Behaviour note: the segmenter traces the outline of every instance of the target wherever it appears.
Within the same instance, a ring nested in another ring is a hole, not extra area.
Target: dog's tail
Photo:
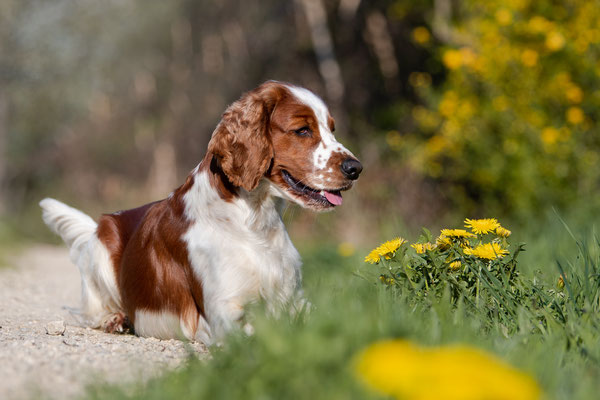
[[[54,199],[46,198],[39,203],[43,211],[42,217],[44,221],[52,231],[61,236],[63,240],[70,249],[72,259],[77,259],[82,251],[96,231],[97,223],[90,217],[82,212]]]

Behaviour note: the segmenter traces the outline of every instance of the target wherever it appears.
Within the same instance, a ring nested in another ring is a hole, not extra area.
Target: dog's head
[[[231,183],[248,191],[255,189],[262,178],[269,180],[276,194],[313,210],[328,210],[342,203],[341,191],[349,189],[362,171],[362,166],[355,156],[336,140],[333,134],[335,128],[333,119],[323,101],[309,90],[280,82],[269,81],[243,96],[226,110],[210,141],[208,150],[216,157],[220,167]]]

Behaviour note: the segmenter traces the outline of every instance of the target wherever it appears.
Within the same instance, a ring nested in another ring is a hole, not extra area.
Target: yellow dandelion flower
[[[473,50],[471,48],[467,47],[462,47],[459,51],[461,57],[461,61],[462,65],[469,66],[473,66],[477,59],[477,56]]]
[[[355,369],[359,378],[370,387],[381,393],[400,399],[422,399],[469,400],[486,399],[509,400],[538,400],[541,395],[541,390],[533,378],[490,354],[475,348],[463,345],[452,345],[429,348],[420,346],[405,340],[387,340],[374,343],[358,354],[355,360]],[[460,373],[448,373],[448,371],[460,371]]]
[[[386,254],[394,253],[402,244],[406,243],[406,240],[402,238],[398,237],[384,243],[379,247],[381,247],[385,249],[387,253]]]
[[[377,249],[374,249],[365,257],[364,262],[370,263],[371,264],[375,264],[379,263],[381,259],[381,255],[378,254]]]
[[[445,66],[449,69],[453,70],[459,68],[463,63],[462,55],[460,51],[455,49],[450,49],[445,51],[442,57],[442,61]]]
[[[566,118],[568,122],[574,125],[576,125],[582,123],[584,119],[584,114],[582,109],[578,107],[569,107],[566,113]]]
[[[422,45],[430,41],[431,35],[428,29],[422,26],[420,26],[412,30],[412,37],[415,42]]]
[[[467,231],[463,229],[442,229],[441,232],[441,236],[444,236],[449,238],[454,237],[459,238],[463,238],[476,237],[476,235]]]
[[[508,250],[504,249],[497,243],[488,243],[482,244],[474,248],[464,248],[464,254],[468,255],[472,255],[479,258],[493,260],[491,259],[501,258],[505,256],[509,253]]]
[[[440,249],[441,250],[445,250],[451,247],[452,243],[450,238],[446,237],[447,236],[440,235],[436,240],[436,247]]]
[[[541,136],[542,141],[546,144],[549,145],[556,143],[559,138],[560,134],[559,130],[553,127],[546,127],[542,129]]]
[[[565,43],[565,39],[563,35],[560,33],[556,31],[551,31],[553,32],[548,33],[546,37],[545,44],[546,48],[551,51],[557,51],[564,47]]]
[[[455,271],[461,268],[462,264],[461,261],[454,261],[449,264],[450,269],[454,271]]]
[[[541,33],[547,30],[551,23],[543,17],[539,16],[534,16],[534,17],[530,19],[528,23],[528,27],[532,32],[537,33]]]
[[[500,25],[504,26],[509,25],[512,21],[512,13],[508,10],[504,8],[497,11],[496,10],[495,16],[496,20]]]
[[[525,49],[521,54],[521,60],[523,64],[524,65],[528,67],[533,67],[537,64],[538,60],[538,54],[536,51],[529,49]]]
[[[510,236],[512,232],[509,230],[501,226],[498,226],[495,231],[497,236],[501,237],[506,238]]]
[[[569,86],[566,90],[565,95],[568,101],[572,103],[580,103],[583,99],[583,90],[574,84]]]
[[[430,251],[434,249],[434,247],[432,243],[426,242],[428,243],[416,243],[411,245],[415,250],[417,254],[423,254],[427,252],[425,251]]]
[[[345,257],[350,257],[354,254],[356,249],[355,248],[353,244],[348,242],[343,242],[338,245],[337,251],[340,256]]]
[[[486,234],[494,230],[501,225],[499,223],[496,218],[479,219],[468,219],[468,218],[464,220],[465,227],[470,228],[474,233],[479,234]]]
[[[565,284],[564,279],[562,275],[560,275],[558,279],[557,284],[558,288],[562,289],[563,287],[564,289]]]
[[[364,261],[373,264],[379,263],[382,257],[386,259],[390,259],[396,251],[402,244],[406,243],[406,240],[398,237],[382,244],[373,250],[365,257]]]

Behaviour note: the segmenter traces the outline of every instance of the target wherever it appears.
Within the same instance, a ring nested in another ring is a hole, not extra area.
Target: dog
[[[334,121],[323,101],[309,90],[287,83],[268,81],[243,96],[227,108],[212,135],[205,157],[187,177],[186,181],[164,199],[133,209],[102,215],[97,223],[89,216],[54,199],[46,198],[40,202],[44,222],[61,237],[69,248],[71,261],[78,266],[81,275],[82,303],[79,313],[88,326],[110,332],[121,332],[131,328],[138,336],[164,339],[183,338],[211,344],[219,341],[235,326],[251,332],[252,327],[245,323],[244,306],[262,299],[271,312],[303,304],[301,285],[301,260],[285,229],[274,198],[279,197],[315,211],[328,211],[342,204],[341,192],[351,188],[362,170],[362,164],[333,135]]]

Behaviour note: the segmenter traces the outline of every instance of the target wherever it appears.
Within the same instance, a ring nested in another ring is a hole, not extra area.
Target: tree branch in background
[[[468,40],[465,36],[460,34],[457,30],[452,28],[452,0],[435,0],[434,3],[432,27],[433,33],[437,39],[444,43],[454,45],[464,45],[468,44]]]
[[[358,8],[360,4],[360,0],[341,0],[338,9],[338,14],[342,19],[346,20],[350,20],[354,18],[357,12]]]
[[[385,16],[379,11],[373,11],[367,16],[366,25],[366,40],[371,46],[377,58],[381,72],[385,80],[387,89],[391,90],[397,81],[399,69],[394,50],[392,37],[388,28]]]
[[[173,183],[177,181],[177,161],[175,147],[175,137],[180,130],[186,114],[191,106],[187,90],[192,75],[188,61],[191,57],[192,48],[191,25],[187,19],[180,19],[173,22],[171,26],[172,59],[169,68],[170,81],[171,85],[166,112],[153,155],[153,161],[148,180],[148,189],[154,198],[164,196],[173,189]],[[205,64],[204,68],[222,68],[222,59],[216,56],[215,50],[210,58],[214,64]],[[221,42],[217,36],[218,41],[211,41],[212,45],[216,43],[219,51]]]
[[[318,63],[319,71],[324,81],[328,99],[333,103],[339,104],[344,94],[344,84],[339,65],[335,57],[331,35],[327,25],[326,12],[323,5],[322,0],[297,0],[301,5],[305,13]]]

